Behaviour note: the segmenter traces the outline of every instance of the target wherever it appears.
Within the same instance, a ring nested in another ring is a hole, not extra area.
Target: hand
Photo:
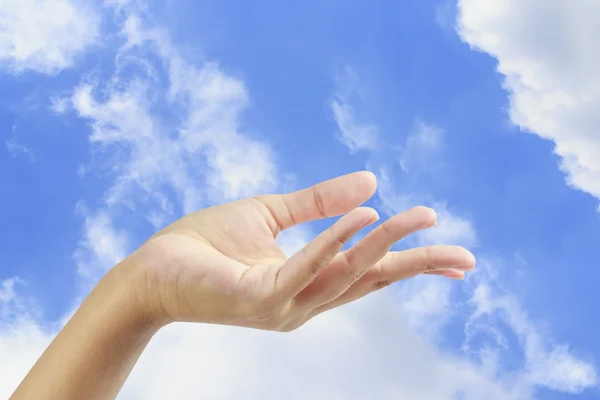
[[[206,209],[190,214],[161,231],[147,242],[133,255],[142,278],[138,287],[145,309],[150,310],[154,318],[163,321],[190,321],[232,325],[279,331],[292,331],[320,313],[358,299],[391,283],[424,273],[462,279],[464,272],[474,267],[475,258],[468,250],[453,246],[433,246],[389,253],[392,244],[414,232],[433,226],[436,221],[436,214],[429,208],[417,207],[391,218],[376,228],[350,249],[341,252],[343,245],[362,228],[371,225],[379,218],[375,210],[360,206],[375,193],[377,183],[373,173],[359,172],[320,183],[313,187],[285,195],[268,195],[245,199]],[[346,214],[295,255],[287,259],[274,240],[281,231],[297,224],[316,219],[336,216]]]

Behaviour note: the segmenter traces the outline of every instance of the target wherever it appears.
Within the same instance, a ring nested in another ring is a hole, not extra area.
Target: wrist
[[[96,288],[102,290],[104,286],[108,296],[114,298],[113,306],[116,313],[123,314],[123,318],[130,320],[133,328],[141,333],[153,334],[161,328],[172,322],[165,314],[149,289],[143,265],[146,261],[142,252],[136,251],[108,272]]]
[[[140,301],[136,263],[128,258],[107,273],[94,288],[58,335],[49,346],[11,398],[18,399],[76,399],[85,398],[104,399],[115,398],[120,388],[145,347],[161,326],[160,322]]]

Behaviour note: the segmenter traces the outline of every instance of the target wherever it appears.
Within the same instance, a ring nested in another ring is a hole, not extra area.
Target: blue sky
[[[296,189],[349,172],[368,168],[378,176],[379,192],[369,203],[387,217],[418,203],[435,207],[440,226],[398,244],[398,248],[444,242],[468,246],[478,256],[478,269],[462,283],[426,276],[397,284],[354,305],[326,314],[287,338],[223,327],[176,326],[158,334],[122,392],[122,398],[235,398],[244,389],[250,398],[315,398],[530,399],[597,398],[598,314],[594,310],[600,231],[598,204],[600,197],[600,121],[595,111],[600,103],[600,52],[595,44],[600,6],[558,1],[548,7],[543,0],[488,0],[484,8],[478,0],[401,2],[307,1],[293,5],[272,1],[163,1],[107,0],[103,3],[72,0],[7,0],[0,17],[0,173],[2,204],[0,211],[0,378],[0,394],[9,394],[92,284],[153,232],[188,211],[256,193]],[[323,221],[286,232],[280,241],[288,253],[296,250],[332,221]],[[204,374],[202,380],[169,365],[187,366]],[[211,382],[226,378],[236,383],[236,390]],[[235,365],[254,365],[251,374]],[[303,388],[293,378],[307,376]]]

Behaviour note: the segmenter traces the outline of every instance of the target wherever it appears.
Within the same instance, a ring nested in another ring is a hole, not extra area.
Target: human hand
[[[163,324],[174,321],[189,321],[241,326],[278,331],[289,331],[297,328],[316,315],[355,300],[397,281],[425,273],[460,279],[475,266],[475,257],[464,248],[453,246],[432,246],[396,252],[389,252],[394,243],[412,233],[435,225],[437,215],[429,208],[417,207],[389,219],[373,230],[354,246],[342,252],[343,245],[361,229],[372,224],[379,218],[375,210],[360,206],[375,193],[377,184],[373,173],[359,172],[320,183],[310,188],[284,195],[268,195],[245,199],[201,210],[184,217],[156,234],[131,256],[139,277],[136,287],[144,309],[153,320]],[[274,239],[283,230],[302,222],[346,214],[291,258],[287,259]]]

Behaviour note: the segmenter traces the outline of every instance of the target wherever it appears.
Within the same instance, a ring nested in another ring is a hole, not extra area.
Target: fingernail
[[[424,228],[429,228],[433,227],[438,224],[437,223],[438,217],[436,211],[429,207],[427,207],[422,206],[418,208],[423,208],[428,210],[432,213],[432,217],[426,224]]]
[[[470,265],[466,265],[462,266],[453,266],[447,267],[453,269],[460,271],[469,271],[473,270],[474,266]]]
[[[364,223],[361,227],[362,228],[363,228],[372,224],[379,220],[380,218],[377,212],[375,211],[374,210],[374,215]]]
[[[448,269],[444,269],[444,270],[433,271],[429,272],[425,272],[424,274],[431,275],[436,275],[451,279],[460,280],[464,280],[465,276],[464,272],[455,270]]]
[[[449,273],[446,275],[442,275],[444,276],[451,279],[459,280],[463,280],[465,279],[465,275],[463,272],[459,271],[455,271],[455,273]]]

